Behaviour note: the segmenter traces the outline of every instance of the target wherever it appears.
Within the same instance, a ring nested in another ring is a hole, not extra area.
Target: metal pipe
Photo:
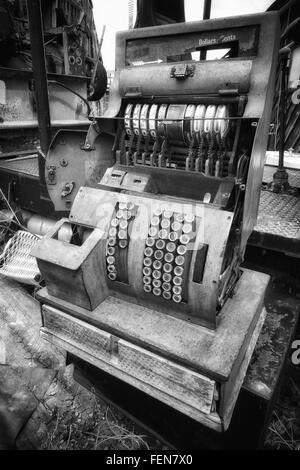
[[[289,57],[290,51],[287,47],[282,51],[284,52],[281,59],[281,82],[280,105],[280,130],[279,153],[279,168],[281,171],[284,167],[285,138],[286,126],[286,111],[287,89],[287,81],[288,67],[287,65]]]
[[[48,232],[54,228],[57,223],[57,220],[46,218],[32,213],[27,211],[22,211],[22,217],[23,225],[27,228],[30,233],[40,236],[45,236]],[[68,243],[72,240],[73,233],[71,224],[66,223],[60,228],[58,235],[58,240],[68,242]]]
[[[27,0],[27,4],[29,24],[30,37],[32,60],[33,75],[34,79],[37,104],[37,111],[39,127],[40,141],[41,148],[44,154],[47,155],[51,140],[51,127],[47,77],[44,44],[44,40],[42,16],[41,5],[40,0]]]
[[[33,120],[31,121],[25,121],[5,122],[0,125],[0,130],[7,130],[5,131],[24,129],[35,129],[39,127],[38,121]],[[86,120],[56,120],[51,122],[51,128],[72,127],[83,127],[90,126],[90,121]]]
[[[211,12],[212,0],[204,0],[203,16],[203,20],[205,20],[210,19],[211,15]]]
[[[290,0],[290,1],[285,4],[285,5],[280,8],[279,6],[279,2],[275,2],[266,10],[269,11],[279,11],[279,12],[280,15],[284,14],[287,10],[296,4],[299,0]],[[278,6],[276,6],[277,4]]]
[[[204,0],[203,15],[203,20],[207,20],[210,19],[211,15],[211,5],[212,1],[210,0]],[[206,60],[207,56],[207,51],[208,50],[204,49],[200,51],[200,60]]]
[[[49,199],[49,196],[46,182],[45,171],[46,163],[45,159],[51,142],[51,124],[48,89],[44,41],[42,13],[40,0],[27,0],[27,6],[29,25],[33,75],[34,83],[34,87],[37,105],[37,113],[39,128],[39,132],[41,152],[39,157],[40,192],[41,198]]]
[[[134,0],[128,0],[128,4],[129,20],[129,29],[133,29],[134,27]]]

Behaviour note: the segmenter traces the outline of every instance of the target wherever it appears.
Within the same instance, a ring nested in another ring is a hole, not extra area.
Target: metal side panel
[[[238,84],[240,93],[248,94],[250,86],[250,77],[252,66],[252,60],[229,60],[227,61],[216,61],[197,63],[195,66],[191,61],[191,66],[195,67],[194,73],[193,77],[183,83],[179,80],[175,80],[170,77],[170,72],[174,64],[160,65],[159,71],[155,65],[149,65],[141,67],[127,68],[121,71],[120,80],[120,94],[124,97],[133,90],[139,90],[142,97],[153,96],[166,96],[198,94],[216,93],[220,90],[228,88],[228,83],[233,83]]]
[[[113,144],[113,138],[107,134],[100,134],[89,151],[82,150],[88,133],[84,131],[74,130],[60,130],[55,136],[52,142],[47,156],[46,173],[46,182],[50,198],[54,205],[56,211],[60,212],[69,211],[80,187],[86,185],[97,183],[101,180],[107,168],[113,164],[112,160],[111,151]]]

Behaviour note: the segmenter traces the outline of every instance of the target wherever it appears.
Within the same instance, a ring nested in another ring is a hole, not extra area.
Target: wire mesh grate
[[[6,245],[2,254],[0,257],[0,275],[4,276],[22,283],[31,285],[38,286],[41,280],[41,275],[35,257],[31,256],[31,250],[39,240],[39,237],[24,231],[18,231]]]

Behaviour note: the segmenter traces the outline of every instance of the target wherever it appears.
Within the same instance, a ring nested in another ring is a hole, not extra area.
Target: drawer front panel
[[[130,378],[129,382],[138,388],[140,383],[146,384],[207,415],[211,412],[215,388],[215,382],[203,376],[138,346],[116,337],[106,332],[66,314],[47,306],[43,306],[43,316],[44,326],[42,330],[45,334],[50,334],[90,356],[92,362],[93,358],[104,362],[126,375]]]

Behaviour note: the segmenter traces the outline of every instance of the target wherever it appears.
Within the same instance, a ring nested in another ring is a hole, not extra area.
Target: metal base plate
[[[257,222],[249,241],[249,245],[259,246],[263,248],[284,253],[291,256],[299,256],[300,250],[300,198],[289,194],[277,194],[265,189],[261,193],[259,212]],[[300,170],[287,170],[289,177],[289,183],[292,187],[300,189]],[[270,184],[273,180],[273,176],[277,168],[270,166],[266,166],[264,171],[263,184]]]
[[[289,178],[289,182],[290,186],[297,188],[300,188],[300,170],[296,170],[288,169],[285,171],[287,171]],[[268,166],[266,165],[264,169],[263,183],[268,184],[272,183],[274,174],[277,170],[277,167],[272,166]]]
[[[256,232],[266,233],[282,237],[293,239],[300,240],[300,198],[282,194],[277,194],[263,190],[261,195],[258,219],[255,229]]]

